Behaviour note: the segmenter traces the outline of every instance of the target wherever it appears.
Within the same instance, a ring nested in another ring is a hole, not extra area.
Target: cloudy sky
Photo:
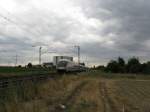
[[[105,64],[111,59],[121,56],[126,58],[134,56],[138,56],[142,60],[150,60],[150,1],[146,0],[0,0],[0,64],[13,65],[15,62],[15,55],[18,54],[18,64],[25,64],[29,62],[38,63],[38,52],[39,46],[43,46],[42,52],[58,52],[56,53],[43,53],[42,57],[42,61],[51,61],[53,55],[68,55],[72,56],[77,57],[77,49],[74,48],[74,45],[80,45],[81,49],[81,59],[90,65],[95,64]],[[33,45],[38,47],[32,47]]]

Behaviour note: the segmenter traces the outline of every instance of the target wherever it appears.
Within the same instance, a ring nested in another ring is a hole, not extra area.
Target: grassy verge
[[[54,70],[46,68],[29,68],[21,67],[23,68],[15,67],[0,67],[0,78],[6,77],[19,76],[29,75],[40,74],[46,74],[54,72]]]

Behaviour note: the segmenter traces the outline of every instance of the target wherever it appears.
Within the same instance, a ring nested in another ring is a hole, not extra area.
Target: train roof
[[[74,62],[69,60],[70,59],[60,59],[59,62],[63,61],[72,62]]]

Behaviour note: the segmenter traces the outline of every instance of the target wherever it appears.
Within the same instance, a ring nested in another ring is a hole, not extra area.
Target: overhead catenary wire
[[[20,28],[28,32],[24,27],[20,27],[20,26],[10,19],[2,15],[0,15],[1,17],[10,22],[16,25]],[[41,63],[41,54],[42,56],[41,51],[41,47],[40,48],[39,53],[40,51],[39,56],[39,63]],[[37,46],[44,46],[46,45],[34,45]],[[29,32],[33,34],[31,31]],[[9,11],[8,13],[10,14]],[[39,33],[39,32],[38,31],[38,33]]]
[[[41,35],[37,35],[40,33],[39,32],[38,30],[35,29],[33,30],[36,30],[36,31],[38,34],[36,34],[32,32],[30,32],[32,31],[28,29],[19,25],[17,24],[19,23],[17,23],[8,17],[3,15],[3,14],[0,13],[0,17],[11,23],[15,24],[16,26],[25,31],[30,33],[31,34],[36,36],[36,37]],[[20,19],[22,24],[23,23],[24,25],[28,24],[23,22],[22,23],[22,20],[14,15],[4,8],[2,6],[1,9],[5,10],[5,12],[11,16],[14,16],[12,17],[17,19],[17,21],[20,21]]]
[[[0,14],[0,17],[9,22],[13,24],[22,30],[31,34],[37,37],[39,36],[39,35],[32,32],[30,31],[32,30],[26,29],[26,28],[21,26],[17,23],[11,19],[7,17],[2,14]],[[10,14],[8,11],[7,12]],[[39,59],[41,60],[41,58]],[[39,32],[38,31],[38,33],[39,33]],[[42,46],[43,46],[43,45],[42,44]],[[42,61],[40,61],[40,62],[41,62]]]
[[[19,25],[15,22],[9,18],[5,16],[4,17],[1,13],[0,16],[0,17],[11,23],[15,25],[19,28],[26,32],[28,32],[33,35],[38,36],[38,35],[32,32],[24,27],[23,27]]]

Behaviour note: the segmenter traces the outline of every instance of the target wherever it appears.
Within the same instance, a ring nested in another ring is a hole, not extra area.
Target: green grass
[[[17,67],[0,67],[0,73],[20,73],[25,72],[38,71],[43,71],[47,70],[46,71],[51,69],[45,68],[31,68],[19,67],[21,68]]]

